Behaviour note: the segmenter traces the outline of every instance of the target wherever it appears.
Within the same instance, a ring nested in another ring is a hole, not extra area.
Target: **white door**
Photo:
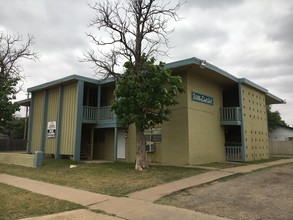
[[[125,159],[125,133],[124,129],[119,129],[118,132],[118,141],[117,146],[118,144],[117,149],[118,147],[117,152],[117,158],[120,159]]]

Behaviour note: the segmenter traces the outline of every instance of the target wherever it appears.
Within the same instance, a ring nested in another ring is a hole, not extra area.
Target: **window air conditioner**
[[[148,143],[146,145],[146,152],[155,152],[156,150],[156,145],[152,142]]]

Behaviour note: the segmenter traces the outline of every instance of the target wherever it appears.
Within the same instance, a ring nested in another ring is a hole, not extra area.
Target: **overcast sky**
[[[158,57],[162,61],[171,62],[192,57],[203,59],[238,77],[244,77],[266,88],[275,95],[287,101],[287,105],[275,105],[272,109],[280,111],[282,117],[289,125],[293,126],[293,32],[293,0],[189,0],[181,9],[178,14],[183,18],[175,24],[175,30],[169,37],[172,48],[169,52],[170,57]],[[84,75],[90,77],[95,77],[88,64],[78,62],[78,58],[82,56],[82,52],[92,47],[85,33],[90,31],[88,25],[95,13],[87,4],[95,1],[87,0],[0,0],[0,29],[13,34],[20,34],[25,37],[29,32],[35,39],[35,47],[40,55],[39,61],[33,62],[24,61],[24,72],[27,76],[24,82],[24,89],[62,77],[74,74]],[[22,99],[26,97],[22,92],[17,99]]]

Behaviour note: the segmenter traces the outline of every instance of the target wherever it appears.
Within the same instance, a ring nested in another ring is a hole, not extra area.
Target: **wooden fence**
[[[293,141],[284,141],[270,140],[269,142],[269,146],[270,154],[273,155],[293,155]]]
[[[4,152],[17,151],[26,151],[27,140],[21,139],[0,139],[0,152]]]

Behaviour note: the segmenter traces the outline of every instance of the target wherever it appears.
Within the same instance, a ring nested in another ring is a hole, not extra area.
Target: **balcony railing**
[[[221,124],[224,125],[240,125],[242,120],[241,109],[240,107],[225,107],[220,109],[221,111]]]
[[[101,108],[88,106],[83,106],[83,119],[91,121],[91,120],[95,121],[102,120],[112,120],[116,118],[116,116],[114,112],[112,111],[110,106],[100,107]]]
[[[226,160],[231,161],[243,161],[242,157],[242,153],[241,151],[242,147],[240,146],[226,146]]]

